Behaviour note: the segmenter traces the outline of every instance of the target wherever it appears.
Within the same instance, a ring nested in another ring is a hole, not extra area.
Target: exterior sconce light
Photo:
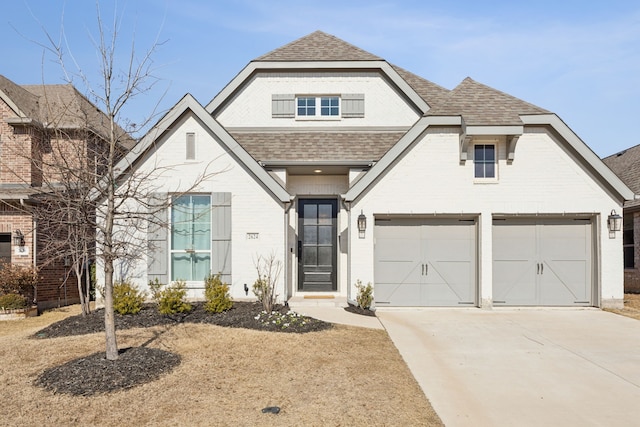
[[[25,246],[25,240],[24,235],[19,228],[14,232],[13,241],[14,245],[24,249]]]
[[[623,220],[622,216],[618,215],[615,210],[612,210],[610,215],[608,216],[607,225],[609,231],[614,233],[618,231],[621,231],[622,227],[622,220]]]
[[[367,223],[366,217],[361,210],[361,214],[358,217],[357,221],[357,225],[359,233],[359,238],[364,238],[365,236],[366,227]]]

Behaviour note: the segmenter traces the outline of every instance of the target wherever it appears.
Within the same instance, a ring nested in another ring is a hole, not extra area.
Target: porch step
[[[312,307],[344,307],[348,306],[346,297],[330,295],[307,295],[303,296],[299,296],[291,297],[288,301],[289,306],[293,309],[297,308]]]

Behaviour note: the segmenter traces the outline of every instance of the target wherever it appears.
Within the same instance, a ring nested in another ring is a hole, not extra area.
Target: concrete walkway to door
[[[640,425],[640,321],[593,309],[501,309],[492,310],[470,309],[378,309],[377,315],[443,422],[449,427],[462,426],[623,426]]]

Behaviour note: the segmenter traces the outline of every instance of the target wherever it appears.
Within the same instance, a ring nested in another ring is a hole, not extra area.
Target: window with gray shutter
[[[341,98],[342,104],[342,118],[360,118],[364,117],[364,94],[342,94]]]
[[[231,192],[218,192],[211,194],[212,232],[212,249],[211,270],[212,274],[221,274],[221,280],[225,283],[231,283],[231,220]]]
[[[195,133],[193,132],[189,132],[187,133],[186,134],[186,159],[189,160],[195,160],[196,156],[196,146]]]
[[[168,225],[167,205],[167,193],[154,193],[149,197],[148,204],[149,220],[147,234],[147,243],[148,247],[147,256],[147,278],[151,281],[158,279],[160,283],[168,284],[168,233],[167,229]]]
[[[272,118],[295,118],[295,94],[272,94]]]

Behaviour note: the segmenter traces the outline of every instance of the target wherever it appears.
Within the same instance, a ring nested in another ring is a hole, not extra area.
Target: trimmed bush
[[[180,280],[160,291],[156,283],[152,288],[152,292],[154,292],[154,298],[157,299],[158,309],[161,314],[170,315],[181,313],[187,313],[192,310],[192,306],[185,300],[187,291],[186,284],[183,280]]]
[[[205,307],[206,312],[219,313],[231,309],[233,305],[233,302],[229,294],[229,285],[221,281],[220,274],[215,275],[210,275],[205,278],[205,296],[206,300]]]
[[[17,294],[22,296],[28,301],[32,301],[34,296],[34,290],[38,282],[38,276],[37,271],[31,266],[25,266],[3,262],[0,261],[0,295],[13,294]]]
[[[114,311],[119,314],[123,315],[136,314],[140,312],[146,297],[145,293],[138,290],[136,286],[126,281],[114,283],[113,290],[113,297]]]
[[[2,295],[0,297],[0,309],[9,310],[18,309],[22,309],[27,307],[27,300],[24,296],[13,293]]]
[[[355,287],[357,288],[358,292],[357,291],[356,301],[359,307],[366,310],[370,309],[373,301],[373,289],[370,281],[365,287],[360,280],[357,280]]]

